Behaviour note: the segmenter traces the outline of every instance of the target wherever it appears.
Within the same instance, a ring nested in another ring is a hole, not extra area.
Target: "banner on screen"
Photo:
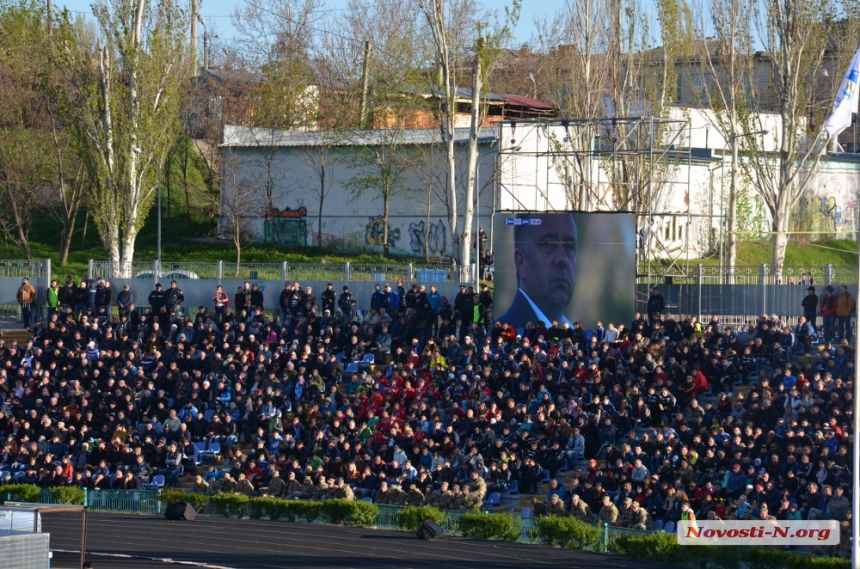
[[[635,310],[635,286],[636,264],[634,215],[617,213],[496,213],[495,224],[495,319],[523,330],[529,322],[536,326],[541,319],[548,329],[554,321],[582,322],[585,328],[593,328],[598,320],[604,324],[630,322]]]

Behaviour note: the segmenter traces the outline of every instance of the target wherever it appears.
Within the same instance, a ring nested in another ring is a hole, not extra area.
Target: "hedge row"
[[[0,500],[4,501],[23,502],[27,502],[34,503],[40,500],[43,490],[41,487],[30,484],[6,484],[0,486]],[[74,486],[65,486],[61,487],[54,487],[47,489],[55,503],[60,504],[83,505],[85,500],[86,494],[82,488]]]
[[[299,500],[290,500],[267,497],[251,498],[241,494],[216,494],[208,498],[208,503],[218,513],[226,517],[235,516],[242,517],[247,509],[249,516],[253,519],[264,519],[296,521],[301,518],[309,522],[324,520],[331,524],[366,527],[373,525],[379,513],[379,507],[366,501],[330,500],[318,502]],[[179,499],[189,502],[186,496]]]
[[[802,555],[789,551],[776,548],[766,548],[727,546],[682,546],[677,543],[677,538],[674,534],[654,533],[644,536],[618,536],[610,546],[611,550],[617,553],[640,560],[653,561],[678,565],[695,569],[761,569],[848,569],[852,566],[850,560],[837,558]]]

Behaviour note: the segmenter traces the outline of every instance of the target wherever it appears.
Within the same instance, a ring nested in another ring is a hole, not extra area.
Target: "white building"
[[[444,177],[444,153],[437,130],[409,130],[395,135],[387,131],[352,132],[337,139],[322,131],[291,132],[228,126],[224,128],[222,205],[236,202],[233,196],[253,193],[255,204],[272,202],[273,212],[267,216],[260,207],[248,207],[243,219],[255,240],[294,245],[333,245],[342,250],[381,252],[383,201],[373,182],[374,168],[366,158],[388,157],[387,167],[396,179],[389,202],[390,253],[444,260],[457,250],[449,226]],[[572,123],[501,121],[494,129],[481,129],[479,173],[480,199],[477,223],[489,230],[493,211],[558,211],[578,208],[582,197],[585,211],[631,210],[629,203],[642,193],[640,188],[614,188],[606,171],[618,138],[627,131],[607,118],[599,128],[591,128],[588,144],[578,138],[584,131]],[[724,140],[702,110],[677,108],[662,130],[663,144],[646,144],[654,173],[641,179],[649,184],[650,200],[650,215],[640,217],[640,238],[651,240],[651,254],[696,256],[711,252],[721,233],[720,223],[729,198],[729,156],[723,161]],[[817,173],[796,209],[795,230],[815,232],[822,238],[853,238],[858,227],[857,197],[860,186],[860,155],[834,155],[820,162]],[[748,238],[765,238],[770,225],[769,214],[748,177],[742,176],[738,186],[737,228]],[[761,115],[762,143],[766,151],[774,151],[780,131],[776,115]],[[466,181],[468,129],[456,130],[458,180]],[[326,195],[320,211],[321,158],[324,154]],[[596,154],[571,152],[578,142],[602,150]],[[463,220],[462,190],[457,206],[459,226]],[[655,136],[644,119],[635,127]],[[221,231],[229,231],[229,222],[222,216]]]

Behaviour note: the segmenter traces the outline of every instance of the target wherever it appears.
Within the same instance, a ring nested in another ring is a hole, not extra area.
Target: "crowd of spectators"
[[[286,283],[278,307],[264,307],[258,286],[246,284],[231,299],[219,286],[210,305],[187,311],[176,282],[149,295],[149,308],[138,311],[124,286],[117,314],[93,302],[103,282],[75,284],[69,278],[63,287],[53,284],[58,304],[25,345],[0,343],[0,436],[5,437],[0,467],[17,481],[50,486],[72,484],[95,489],[136,489],[159,473],[173,486],[184,476],[196,476],[195,490],[311,498],[368,497],[381,504],[427,504],[466,510],[480,504],[489,492],[518,491],[547,497],[539,510],[644,529],[690,516],[723,518],[834,519],[850,525],[851,460],[854,366],[850,338],[814,343],[800,334],[811,327],[802,321],[795,325],[764,315],[741,332],[717,318],[666,317],[659,290],[652,291],[646,314],[636,314],[630,323],[532,323],[519,331],[493,319],[493,293],[462,286],[454,299],[445,298],[432,286],[380,285],[368,300],[330,286],[319,294],[297,282]],[[219,443],[229,468],[199,467],[200,444]],[[544,480],[572,470],[571,483]],[[96,288],[91,296],[73,291]]]

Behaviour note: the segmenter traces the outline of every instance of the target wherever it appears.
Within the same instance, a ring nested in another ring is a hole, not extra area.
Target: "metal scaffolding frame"
[[[504,121],[499,124],[498,188],[495,211],[503,211],[502,194],[506,192],[516,209],[531,211],[629,212],[637,214],[637,280],[641,283],[658,283],[670,278],[683,278],[689,275],[691,224],[694,218],[713,218],[712,214],[691,214],[692,129],[690,120],[644,116],[588,119],[540,119],[524,121]],[[506,187],[504,169],[508,164],[513,171],[511,178],[519,180],[514,157],[535,157],[534,184],[517,184],[512,188]],[[667,208],[671,192],[683,191],[686,197],[684,212]],[[534,197],[527,205],[521,198],[521,190],[533,191]],[[671,247],[669,242],[683,240],[680,247]],[[530,127],[535,127],[536,136],[530,136]]]

